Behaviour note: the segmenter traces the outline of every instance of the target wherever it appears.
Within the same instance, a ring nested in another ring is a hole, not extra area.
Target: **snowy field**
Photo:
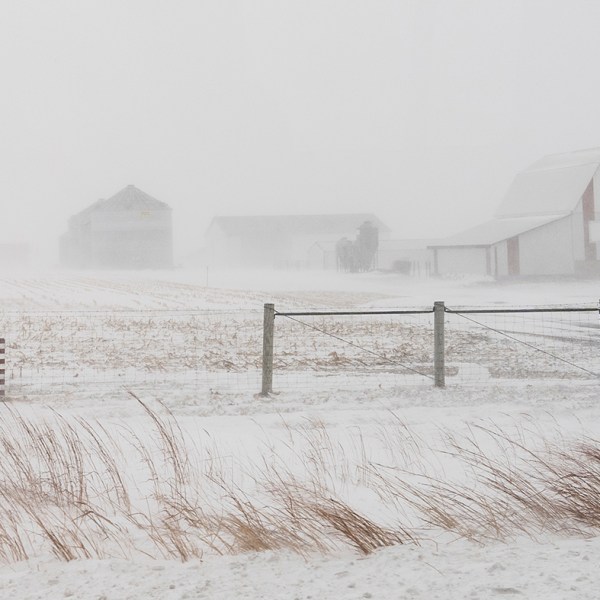
[[[596,306],[599,288],[597,280],[517,282],[415,280],[388,274],[170,272],[160,273],[33,274],[0,276],[0,335],[6,336],[8,397],[0,419],[0,443],[5,457],[0,466],[0,598],[164,599],[223,598],[597,598],[600,512],[600,411],[598,407],[598,314],[591,312],[558,317],[478,317],[475,323],[450,315],[447,324],[448,388],[435,390],[430,378],[432,317],[314,320],[301,324],[276,319],[274,396],[259,397],[263,303],[272,301],[279,311],[427,308],[440,299],[449,307]],[[496,327],[543,350],[539,352],[489,332]]]

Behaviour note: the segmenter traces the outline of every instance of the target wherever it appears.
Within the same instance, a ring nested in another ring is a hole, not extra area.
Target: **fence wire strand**
[[[599,377],[600,375],[582,366],[565,359],[553,353],[547,351],[535,345],[515,337],[506,332],[488,325],[468,316],[460,311],[447,309],[449,313],[454,314],[483,328],[503,336],[513,341],[550,357],[556,360],[564,363],[581,370],[595,377]],[[501,314],[503,311],[495,311],[495,314]],[[528,312],[537,312],[532,310]]]
[[[309,328],[322,334],[342,342],[343,343],[350,346],[372,355],[394,366],[399,366],[407,370],[416,374],[433,380],[433,377],[398,361],[394,361],[384,356],[369,349],[354,343],[341,337],[291,316],[288,314],[276,313],[276,316],[282,316],[303,326]],[[368,313],[360,313],[364,315]]]

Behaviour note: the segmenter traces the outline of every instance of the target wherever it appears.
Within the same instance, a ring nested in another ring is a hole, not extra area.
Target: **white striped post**
[[[5,339],[0,337],[0,398],[5,398]]]

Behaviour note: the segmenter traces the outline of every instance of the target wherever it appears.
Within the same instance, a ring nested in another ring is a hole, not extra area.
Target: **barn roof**
[[[170,210],[169,206],[165,203],[158,200],[133,185],[128,185],[114,195],[107,199],[100,199],[95,202],[82,211],[72,217],[76,219],[82,218],[94,212],[107,210],[112,211],[143,210]]]
[[[534,163],[515,177],[496,213],[495,218],[487,222],[435,243],[430,247],[465,246],[487,246],[518,235],[564,217],[573,212],[577,206],[594,175],[600,166],[600,147],[584,150],[546,156]]]
[[[209,227],[209,231],[217,225],[226,235],[233,236],[272,234],[274,232],[288,234],[345,234],[352,233],[366,221],[369,221],[378,228],[380,232],[390,232],[389,228],[372,213],[357,214],[302,215],[234,216],[225,216],[215,217]]]
[[[496,218],[467,230],[434,243],[429,246],[433,248],[440,247],[483,246],[488,246],[526,232],[564,217],[564,215],[545,215],[545,216],[501,218]]]
[[[509,217],[542,216],[557,214],[567,215],[574,210],[594,174],[600,166],[600,147],[581,151],[546,156],[518,174],[509,188],[497,212],[496,217]]]

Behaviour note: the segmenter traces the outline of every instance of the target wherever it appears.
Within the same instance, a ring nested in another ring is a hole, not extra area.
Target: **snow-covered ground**
[[[415,384],[391,374],[360,379],[354,367],[323,377],[313,369],[286,374],[278,394],[268,398],[258,396],[255,378],[221,391],[218,378],[208,393],[203,383],[195,394],[193,378],[149,391],[142,386],[135,392],[164,422],[175,423],[203,456],[217,461],[222,479],[257,502],[268,503],[271,496],[258,493],[257,486],[267,467],[309,479],[317,474],[333,495],[373,521],[392,528],[399,518],[416,535],[414,541],[379,548],[366,556],[324,528],[322,540],[335,540],[325,553],[314,549],[297,554],[289,549],[217,553],[208,545],[200,555],[182,563],[123,521],[123,547],[101,546],[100,558],[59,561],[34,527],[24,533],[28,559],[6,562],[0,569],[0,598],[162,599],[227,598],[481,598],[510,597],[564,599],[598,598],[600,542],[594,527],[545,527],[536,521],[522,531],[506,528],[501,535],[483,540],[423,522],[412,506],[403,513],[380,484],[385,469],[400,470],[412,483],[423,476],[475,487],[481,484],[449,451],[453,439],[463,448],[474,439],[489,456],[518,454],[517,444],[538,453],[552,445],[565,449],[581,440],[600,440],[599,384],[595,377],[531,378],[517,376],[494,382],[472,370],[470,379],[457,377],[445,390],[436,389],[428,382]],[[426,307],[441,299],[449,306],[594,305],[598,297],[598,280],[517,282],[415,280],[388,274],[172,272],[156,273],[34,274],[0,277],[0,307],[6,320],[27,314],[50,320],[73,311],[214,311],[255,311],[260,326],[262,305],[269,301],[284,309],[380,307]],[[119,457],[143,502],[143,461],[124,452],[133,434],[154,451],[161,440],[152,421],[127,390],[133,386],[67,386],[64,381],[53,394],[21,394],[5,403],[3,441],[11,432],[11,418],[45,424],[94,422],[122,445]],[[227,329],[204,342],[212,347],[255,343],[238,322],[238,332]],[[593,338],[597,330],[590,325],[586,366],[593,370],[600,342]],[[510,453],[497,444],[489,430],[508,435]],[[151,345],[135,346],[139,361],[152,355]]]
[[[347,553],[326,557],[319,556],[306,560],[284,553],[265,552],[241,556],[209,557],[184,563],[160,560],[154,561],[93,560],[62,563],[51,561],[33,561],[2,568],[0,589],[3,598],[30,600],[61,600],[68,598],[99,600],[185,600],[229,598],[275,600],[286,598],[302,600],[423,599],[448,600],[518,598],[553,600],[595,600],[598,596],[600,577],[597,566],[600,555],[600,539],[581,540],[561,539],[537,542],[522,540],[514,543],[480,546],[461,541],[445,546],[398,546],[384,549],[368,557],[360,557]]]

